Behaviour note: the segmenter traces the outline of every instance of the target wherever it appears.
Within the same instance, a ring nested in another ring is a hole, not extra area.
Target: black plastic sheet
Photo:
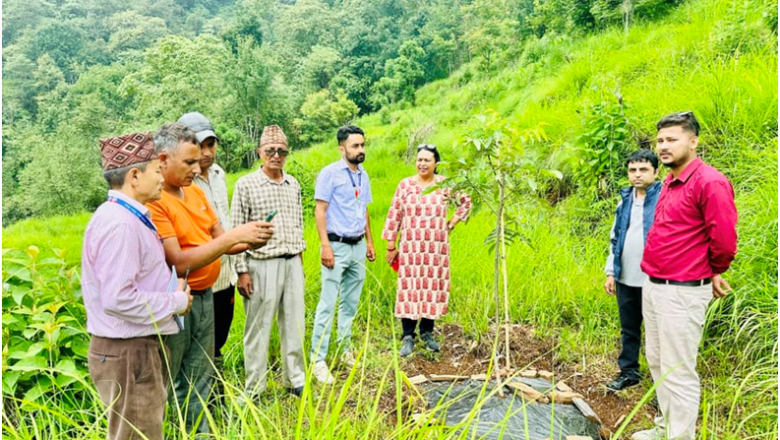
[[[427,384],[423,389],[430,410],[437,408],[434,417],[448,426],[459,427],[468,433],[468,437],[482,439],[527,440],[564,439],[568,435],[590,436],[594,439],[599,439],[599,426],[585,417],[574,405],[557,403],[526,403],[520,395],[515,395],[512,390],[505,388],[505,398],[500,398],[497,393],[487,397],[495,388],[494,383],[468,380],[461,382],[442,382]],[[531,379],[521,378],[514,381],[522,382],[544,393],[552,391],[552,384],[542,379]],[[476,413],[469,419],[474,408]]]

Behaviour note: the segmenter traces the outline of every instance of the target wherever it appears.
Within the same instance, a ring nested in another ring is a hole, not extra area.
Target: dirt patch
[[[581,394],[601,419],[607,429],[614,431],[615,423],[638,403],[646,390],[644,384],[624,392],[612,392],[603,385],[614,377],[616,371],[614,360],[588,359],[588,375],[582,373],[583,367],[577,363],[569,364],[558,361],[555,338],[537,338],[530,327],[514,324],[510,328],[510,355],[512,366],[519,369],[531,368],[552,371],[555,375],[555,381],[563,381],[576,391]],[[409,378],[418,375],[445,374],[469,376],[475,374],[486,373],[492,351],[493,335],[488,333],[479,343],[464,332],[460,325],[446,324],[437,329],[435,337],[442,342],[442,350],[438,353],[427,352],[418,341],[413,357],[402,361],[401,368]],[[648,425],[656,412],[646,404],[630,424],[627,433]],[[412,399],[404,412],[408,415],[424,408],[424,402],[418,399]],[[395,410],[395,399],[392,391],[384,400],[389,410]],[[504,327],[500,334],[502,347],[504,342]],[[405,386],[404,391],[409,395],[415,392]],[[501,358],[501,366],[506,365]]]

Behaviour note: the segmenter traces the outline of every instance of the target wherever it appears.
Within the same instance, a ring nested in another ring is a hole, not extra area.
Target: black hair
[[[339,145],[343,144],[344,140],[345,142],[349,136],[353,134],[359,134],[363,136],[365,135],[362,129],[354,125],[346,125],[339,128],[337,132],[337,140]]]
[[[700,125],[693,112],[690,111],[673,113],[663,117],[656,125],[659,131],[664,128],[675,126],[679,126],[684,130],[693,132],[695,136],[699,136]]]
[[[430,152],[433,154],[435,162],[438,164],[441,161],[441,157],[439,152],[436,146],[432,144],[420,144],[417,148],[418,153],[421,151],[425,150]],[[436,168],[434,168],[434,174],[437,174]]]
[[[107,170],[103,172],[103,176],[109,185],[110,189],[121,189],[124,184],[125,179],[129,171],[135,168],[142,172],[146,171],[147,166],[151,161],[139,163],[123,167]]]
[[[658,164],[659,160],[655,153],[648,149],[641,149],[632,153],[627,159],[625,163],[626,167],[628,167],[630,163],[637,162],[649,162],[656,171],[658,168]]]

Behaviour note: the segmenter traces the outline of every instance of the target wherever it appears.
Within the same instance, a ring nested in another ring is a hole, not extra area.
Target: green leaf
[[[55,367],[55,369],[62,373],[69,374],[77,376],[80,376],[79,372],[74,361],[70,359],[64,359],[59,361]]]
[[[16,304],[21,305],[24,298],[30,291],[27,287],[21,286],[12,286],[10,289],[11,294]]]
[[[34,402],[49,391],[51,390],[52,384],[51,380],[45,377],[40,379],[38,383],[26,393],[23,399],[29,402]]]
[[[31,282],[33,281],[31,275],[30,270],[25,267],[15,267],[17,268],[12,268],[6,271],[10,278],[16,278],[22,281]]]
[[[3,395],[13,396],[15,392],[17,383],[21,374],[21,371],[7,371],[3,373],[2,381],[3,385]]]
[[[33,258],[31,259],[36,259],[40,252],[38,247],[33,245],[30,245],[26,250],[26,252]]]
[[[87,342],[83,341],[78,341],[80,342],[74,342],[71,348],[75,354],[85,359],[88,357],[88,351],[89,345]]]

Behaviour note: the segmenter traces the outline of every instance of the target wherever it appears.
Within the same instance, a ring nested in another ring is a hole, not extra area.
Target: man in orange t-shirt
[[[167,264],[175,266],[180,277],[190,270],[188,281],[193,299],[191,313],[184,317],[184,328],[178,334],[169,336],[166,341],[170,351],[168,359],[169,370],[173,383],[172,404],[181,405],[188,431],[195,427],[197,433],[207,434],[209,430],[202,403],[208,399],[211,385],[214,345],[214,323],[212,286],[218,277],[220,269],[220,255],[239,253],[265,245],[273,234],[270,223],[251,222],[225,232],[200,187],[191,186],[195,174],[199,173],[200,150],[195,133],[181,123],[165,124],[154,136],[155,150],[159,155],[164,182],[161,200],[147,204],[163,244]]]

